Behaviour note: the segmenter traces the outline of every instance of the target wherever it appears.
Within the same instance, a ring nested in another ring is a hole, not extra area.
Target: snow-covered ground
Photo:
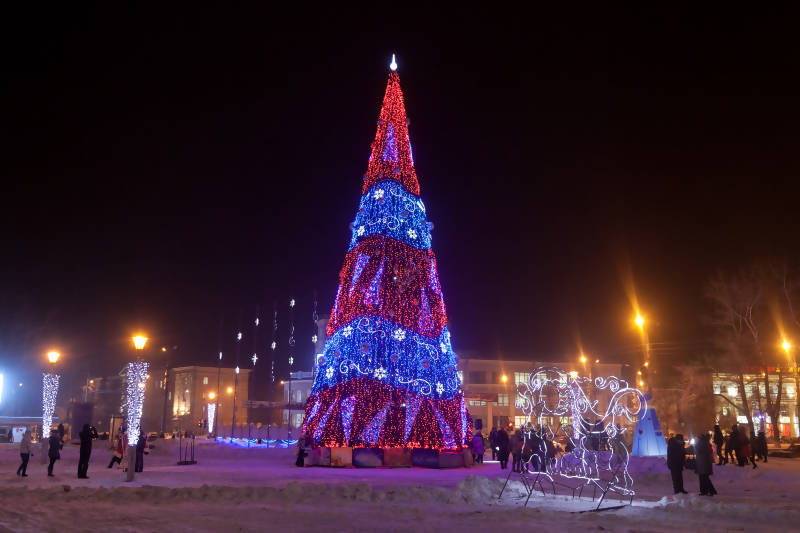
[[[684,475],[688,496],[671,496],[671,484],[663,459],[631,459],[638,494],[633,506],[597,513],[578,513],[593,507],[591,501],[537,494],[524,510],[520,503],[524,492],[519,481],[513,481],[500,502],[496,498],[508,473],[493,462],[466,469],[442,470],[418,469],[296,468],[293,449],[243,449],[197,440],[195,466],[177,466],[178,453],[172,442],[160,442],[145,460],[145,470],[131,483],[125,483],[122,470],[106,468],[112,453],[100,442],[96,442],[87,480],[76,480],[77,447],[66,446],[50,479],[37,454],[31,460],[26,479],[14,475],[20,457],[14,445],[0,445],[0,531],[95,531],[99,528],[114,531],[354,531],[439,531],[446,529],[462,532],[544,527],[557,531],[684,531],[784,531],[800,529],[800,460],[773,458],[755,470],[732,466],[716,467],[712,479],[720,495],[713,498],[697,496],[697,476],[689,470]]]

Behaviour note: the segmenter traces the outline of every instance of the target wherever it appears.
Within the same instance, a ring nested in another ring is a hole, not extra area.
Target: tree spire
[[[418,180],[415,171],[402,90],[398,73],[394,69],[389,74],[385,93],[379,117],[375,139],[372,144],[372,150],[362,190],[362,194],[379,181],[386,179],[391,179],[399,182],[409,192],[415,195],[420,195]],[[396,62],[393,55],[392,65],[396,68]]]

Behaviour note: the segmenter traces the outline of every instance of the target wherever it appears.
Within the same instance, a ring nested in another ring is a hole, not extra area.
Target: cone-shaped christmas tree
[[[426,218],[426,208],[420,197],[408,132],[405,108],[398,75],[393,70],[389,76],[358,210],[352,226],[352,238],[340,275],[337,296],[327,328],[328,340],[316,363],[316,379],[306,407],[304,427],[318,444],[326,446],[357,446],[452,448],[460,446],[469,436],[468,417],[457,369],[457,357],[451,347],[444,304],[431,243],[431,225]]]

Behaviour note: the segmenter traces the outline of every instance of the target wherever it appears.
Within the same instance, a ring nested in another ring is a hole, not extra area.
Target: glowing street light
[[[232,394],[233,392],[233,387],[229,386],[228,388],[227,386],[227,392],[228,394]]]
[[[791,343],[788,340],[784,339],[781,346],[786,353],[788,354],[790,351],[792,347]]]
[[[585,355],[581,355],[579,360],[580,360],[581,363],[585,365],[587,361],[587,357]]]
[[[645,319],[639,314],[637,313],[636,318],[635,316],[634,322],[639,329],[642,330],[645,323]]]
[[[209,399],[213,400],[215,397],[216,396],[214,392],[210,392],[212,393],[209,393]]]
[[[60,356],[60,353],[56,351],[51,351],[46,354],[50,363],[54,365],[58,360]]]
[[[147,337],[139,335],[135,336],[133,336],[132,339],[135,349],[139,351],[143,350],[148,339]]]
[[[506,383],[508,380],[507,374],[506,376],[505,374],[501,376],[501,381],[504,383]]]

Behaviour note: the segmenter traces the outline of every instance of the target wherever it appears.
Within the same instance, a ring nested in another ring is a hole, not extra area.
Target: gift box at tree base
[[[313,453],[318,463],[334,466],[461,466],[472,459],[462,452],[471,435],[471,423],[463,397],[456,356],[451,345],[444,302],[431,241],[432,224],[428,221],[415,170],[403,96],[393,59],[360,200],[352,228],[352,236],[339,279],[339,286],[327,330],[328,339],[316,362],[314,386],[306,405],[303,433],[319,448],[330,449]]]

